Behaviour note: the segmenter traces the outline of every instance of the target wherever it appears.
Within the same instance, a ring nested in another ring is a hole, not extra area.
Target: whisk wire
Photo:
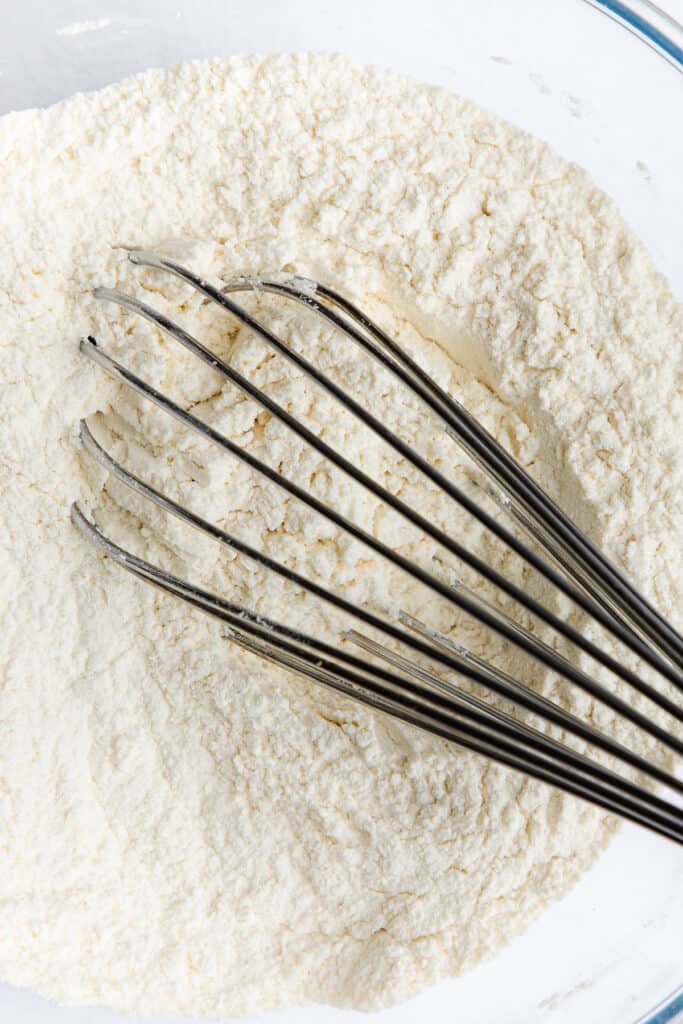
[[[341,403],[510,547],[604,626],[683,691],[683,675],[645,643],[614,614],[606,614],[601,605],[548,565],[403,441],[313,365],[228,297],[227,292],[248,291],[277,292],[305,305],[332,324],[400,378],[445,422],[478,465],[538,520],[557,533],[568,559],[575,550],[575,559],[586,565],[584,587],[590,591],[592,574],[602,579],[609,593],[613,583],[615,595],[638,606],[644,617],[641,627],[660,631],[655,642],[671,649],[670,656],[683,662],[683,640],[576,526],[466,410],[442,389],[386,334],[345,299],[319,283],[307,281],[304,291],[286,283],[262,279],[240,279],[219,289],[169,258],[135,249],[128,255],[133,263],[172,273],[230,313]],[[352,319],[366,328],[372,341],[316,300],[317,293],[342,308]],[[382,347],[389,350],[393,358],[387,359]],[[629,682],[637,687],[635,675]]]
[[[501,446],[391,338],[345,298],[321,284],[300,279],[238,279],[220,289],[168,258],[136,250],[129,253],[131,262],[175,275],[239,321],[315,382],[441,490],[667,680],[683,691],[683,640]],[[169,514],[411,652],[410,658],[352,627],[336,646],[261,616],[164,571],[114,544],[74,505],[71,516],[79,529],[127,571],[226,623],[229,639],[243,648],[389,714],[547,782],[683,843],[683,810],[550,735],[461,689],[450,676],[468,677],[488,695],[494,693],[681,794],[683,781],[439,632],[401,611],[393,622],[315,582],[194,513],[125,468],[97,442],[85,421],[80,434],[85,449],[122,483]],[[239,291],[271,292],[304,304],[392,372],[422,400],[487,477],[487,494],[560,569],[548,563],[308,360],[228,296]],[[508,615],[459,581],[453,586],[394,549],[176,403],[107,354],[92,337],[81,341],[81,351],[116,379],[271,482],[424,586],[614,711],[673,752],[683,755],[683,741],[578,667]],[[203,361],[357,483],[556,632],[679,721],[683,721],[683,707],[536,600],[346,458],[245,377],[159,311],[119,291],[98,288],[96,295],[143,317]],[[349,653],[343,645],[344,638],[381,661],[377,664]],[[450,674],[445,678],[414,659],[422,658]]]
[[[660,770],[525,685],[496,671],[486,664],[481,667],[457,653],[422,640],[394,624],[305,577],[182,506],[126,469],[99,445],[86,423],[82,421],[80,434],[83,447],[117,479],[151,502],[207,536],[234,550],[341,611],[384,633],[393,639],[461,674],[583,739],[593,743],[647,773],[660,775]],[[677,741],[613,694],[604,690],[606,699],[630,716],[642,717],[648,732],[655,735],[661,730],[664,741],[673,742]],[[683,783],[664,772],[668,784],[683,791]],[[183,417],[195,418],[181,410]],[[125,371],[127,377],[134,377],[129,371]],[[104,359],[110,359],[96,349]]]
[[[96,289],[96,296],[127,308],[153,323],[166,334],[179,342],[274,415],[339,468],[507,594],[674,717],[683,722],[683,709],[615,658],[611,656],[528,594],[361,471],[352,463],[320,439],[258,388],[162,314],[136,299],[110,289]],[[578,669],[550,649],[520,635],[518,630],[511,630],[506,623],[469,599],[463,592],[455,593],[434,577],[400,556],[363,531],[266,466],[241,453],[242,449],[223,439],[199,420],[191,416],[105,355],[92,340],[81,341],[81,351],[169,412],[249,464],[290,493],[328,519],[382,554],[434,589],[451,602],[509,640],[519,643],[530,655],[600,699],[611,704],[612,696]],[[621,712],[648,731],[653,724],[625,703]],[[404,449],[432,472],[436,473],[428,463],[382,426],[382,430],[396,440],[394,447]],[[259,331],[283,345],[271,332],[244,313],[245,323],[256,325]],[[358,416],[363,418],[364,410],[353,401]],[[447,487],[455,488],[441,474],[437,474]],[[664,730],[658,737],[664,742],[670,742]],[[330,382],[330,386],[345,396],[343,391]],[[235,307],[242,316],[241,307]]]
[[[358,659],[344,651],[269,619],[258,615],[165,572],[114,544],[89,521],[76,503],[72,507],[72,519],[79,529],[128,571],[230,625],[226,637],[251,652],[326,685],[373,708],[460,745],[594,803],[683,844],[683,811],[540,734],[539,739],[545,749],[537,755],[528,740],[533,731],[511,718],[512,731],[508,741],[501,736],[499,726],[491,730],[486,719],[493,720],[490,710],[481,716],[464,701],[453,707],[453,700],[440,699],[438,691],[426,694],[417,690],[415,680],[409,682]],[[552,761],[552,747],[556,748],[557,757]],[[516,743],[515,732],[523,742]]]

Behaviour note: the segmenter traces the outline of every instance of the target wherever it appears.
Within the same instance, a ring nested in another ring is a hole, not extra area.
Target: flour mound
[[[340,625],[332,613],[144,506],[94,467],[77,445],[77,424],[85,414],[111,452],[184,503],[298,569],[374,608],[416,611],[511,671],[530,672],[528,664],[472,625],[425,603],[424,593],[263,482],[109,380],[77,354],[78,337],[93,334],[147,379],[406,554],[435,569],[427,542],[333,473],[271,418],[143,322],[95,303],[91,290],[100,283],[129,290],[177,319],[389,487],[453,530],[453,512],[412,472],[282,361],[175,280],[129,266],[121,247],[163,248],[217,281],[239,273],[287,272],[323,279],[358,301],[478,417],[629,572],[667,615],[680,606],[681,468],[680,309],[613,207],[580,171],[519,130],[453,95],[329,56],[218,59],[145,74],[98,93],[0,120],[1,259],[0,290],[0,598],[3,627],[0,678],[0,977],[62,1001],[101,1003],[127,1010],[226,1015],[312,1000],[362,1008],[390,1004],[493,953],[568,889],[608,840],[614,820],[592,808],[275,670],[229,646],[218,624],[130,578],[87,546],[68,521],[69,504],[79,496],[111,534],[140,553],[257,609],[332,636]],[[335,379],[358,395],[381,395],[381,409],[422,452],[457,477],[464,460],[416,402],[303,312],[257,297],[251,304]],[[532,683],[600,723],[604,713],[536,670]],[[464,518],[456,529],[486,558],[505,558]],[[513,580],[536,586],[510,556],[503,564]],[[638,745],[624,726],[614,734]]]

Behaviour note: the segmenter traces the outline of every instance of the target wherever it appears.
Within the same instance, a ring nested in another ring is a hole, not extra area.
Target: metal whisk
[[[333,644],[264,616],[171,574],[116,545],[74,503],[71,518],[87,538],[126,570],[224,622],[228,639],[239,646],[397,718],[556,786],[683,844],[682,780],[407,613],[383,617],[287,567],[179,504],[126,469],[100,446],[83,420],[80,433],[84,447],[110,474],[171,515],[340,610],[358,626],[381,634],[396,646],[389,647],[352,627]],[[390,337],[346,299],[320,283],[297,277],[239,278],[219,289],[164,255],[131,250],[131,263],[174,275],[254,333],[365,424],[445,495],[473,516],[497,538],[671,685],[670,692],[683,693],[683,639],[503,448]],[[345,474],[571,644],[668,714],[672,726],[666,729],[464,584],[450,585],[379,540],[176,403],[115,360],[91,337],[81,341],[81,352],[117,380],[270,481],[420,583],[634,725],[679,757],[683,752],[683,741],[674,732],[683,720],[683,699],[669,696],[524,591],[446,532],[361,470],[250,381],[163,314],[127,294],[102,288],[95,295],[140,315],[191,352],[282,423]],[[442,426],[486,476],[488,494],[514,527],[512,531],[316,367],[231,298],[231,294],[254,291],[274,294],[306,306],[401,381],[435,414]],[[453,676],[467,679],[609,755],[643,777],[642,785],[460,687]],[[666,786],[670,799],[649,791],[653,783]],[[348,640],[375,660],[352,652]]]

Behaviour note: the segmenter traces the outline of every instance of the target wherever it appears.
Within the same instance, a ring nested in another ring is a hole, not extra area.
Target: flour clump
[[[239,558],[218,554],[181,526],[146,508],[91,465],[77,445],[78,420],[85,415],[112,453],[203,515],[356,600],[418,612],[423,595],[285,496],[182,430],[83,362],[77,338],[92,334],[152,383],[411,557],[425,558],[422,538],[346,485],[269,416],[141,322],[95,303],[91,290],[101,283],[135,293],[181,323],[398,494],[440,523],[450,514],[428,487],[281,360],[173,280],[128,265],[123,247],[162,248],[214,280],[266,270],[321,278],[359,302],[484,423],[640,584],[665,615],[680,607],[681,470],[680,309],[612,205],[579,170],[518,129],[448,93],[332,57],[274,56],[210,61],[145,73],[99,93],[0,120],[3,273],[0,277],[0,525],[0,578],[4,639],[0,660],[0,977],[65,1002],[98,1002],[122,1009],[222,1016],[311,1000],[364,1008],[390,1004],[491,954],[564,893],[601,850],[614,828],[612,819],[585,805],[278,672],[230,647],[217,624],[124,575],[86,545],[68,521],[69,503],[79,496],[118,541],[263,613],[302,615],[312,628],[333,631],[337,620]],[[354,394],[382,394],[381,413],[432,459],[457,475],[465,461],[415,402],[303,314],[257,297],[252,304]],[[523,662],[465,621],[458,625],[470,646],[513,672]],[[462,524],[468,543],[486,556],[499,557],[476,528]],[[535,684],[563,701],[571,696],[539,673]],[[534,585],[510,558],[510,578]]]

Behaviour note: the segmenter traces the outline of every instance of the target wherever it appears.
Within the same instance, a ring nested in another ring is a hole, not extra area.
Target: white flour
[[[523,133],[454,96],[325,56],[222,59],[148,74],[49,110],[8,116],[0,124],[0,488],[0,588],[3,628],[0,679],[0,977],[64,1001],[219,1015],[309,1000],[370,1008],[395,1001],[497,949],[570,886],[606,842],[614,822],[593,809],[276,672],[228,647],[218,625],[131,579],[87,547],[67,520],[71,499],[85,496],[102,524],[137,550],[256,608],[323,631],[335,625],[329,614],[160,516],[143,507],[89,464],[75,441],[79,417],[101,411],[93,426],[114,453],[193,508],[358,599],[383,607],[390,598],[446,627],[453,623],[443,609],[424,609],[424,595],[281,495],[116,387],[77,355],[78,336],[93,333],[152,381],[426,565],[432,548],[338,479],[271,420],[149,327],[92,301],[95,284],[121,285],[174,315],[347,452],[438,521],[453,523],[434,494],[289,369],[174,281],[129,267],[117,246],[170,247],[205,275],[288,269],[335,283],[390,329],[491,428],[642,585],[666,614],[680,606],[681,480],[680,309],[613,207],[578,170]],[[270,303],[276,325],[357,394],[383,393],[381,410],[454,474],[458,451],[396,387],[289,309]],[[470,627],[472,645],[518,672],[528,667]],[[536,682],[565,700],[567,691],[536,673]],[[486,541],[470,526],[466,538],[486,555]],[[519,581],[526,577],[510,558],[506,568]]]

